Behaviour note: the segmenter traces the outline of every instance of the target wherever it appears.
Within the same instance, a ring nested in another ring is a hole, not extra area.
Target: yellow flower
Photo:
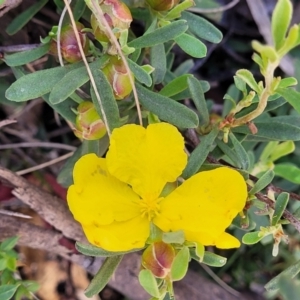
[[[74,169],[74,184],[69,188],[67,197],[70,209],[76,220],[80,222],[90,243],[109,251],[124,251],[144,247],[150,232],[151,221],[164,232],[183,230],[187,241],[198,242],[204,245],[214,245],[220,248],[230,248],[239,247],[240,243],[236,238],[225,232],[235,216],[243,209],[247,196],[246,184],[242,176],[235,170],[225,167],[199,173],[194,175],[165,197],[160,197],[163,187],[169,182],[174,182],[179,177],[187,163],[187,157],[184,151],[184,139],[174,126],[166,123],[150,124],[146,129],[138,125],[126,125],[113,131],[111,136],[110,147],[105,159],[92,154],[85,155],[78,160]]]

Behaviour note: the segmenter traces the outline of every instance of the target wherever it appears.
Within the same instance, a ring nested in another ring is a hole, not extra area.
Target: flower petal
[[[122,222],[113,222],[112,224],[101,226],[92,225],[88,226],[83,225],[83,229],[90,243],[102,248],[108,251],[127,251],[129,250],[143,248],[148,237],[150,233],[150,225],[148,219],[138,216],[130,220]]]
[[[166,123],[150,124],[146,129],[141,126],[132,124],[123,126],[114,130],[111,136],[111,142],[109,150],[107,154],[107,165],[110,173],[120,180],[132,186],[133,190],[143,198],[157,198],[166,183],[175,181],[185,167],[187,161],[187,157],[184,151],[184,141],[182,136],[174,126]]]
[[[217,248],[224,249],[237,248],[240,246],[240,242],[238,239],[231,235],[226,232],[222,232],[219,236],[214,236],[209,233],[205,232],[193,232],[185,230],[185,237],[187,241],[197,242],[203,244],[201,245],[210,246],[216,246]]]
[[[231,223],[233,219],[244,207],[247,197],[247,186],[242,176],[235,170],[226,167],[222,167],[217,169],[198,173],[186,181],[173,192],[160,202],[160,213],[153,221],[159,228],[166,232],[171,231],[181,230],[185,231],[186,238],[190,241],[191,233],[199,233],[199,238],[197,241],[205,245],[217,244],[222,245],[222,243],[219,239]]]
[[[134,193],[130,187],[115,178],[108,173],[105,159],[97,157],[95,154],[89,154],[82,157],[76,162],[73,173],[74,177],[74,184],[69,187],[67,197],[69,207],[74,216],[74,218],[82,224],[87,226],[92,225],[105,225],[110,224],[115,221],[126,221],[140,215],[139,197]]]

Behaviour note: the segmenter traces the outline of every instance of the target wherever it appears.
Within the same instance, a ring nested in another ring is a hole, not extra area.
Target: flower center
[[[155,216],[159,214],[160,206],[159,202],[164,198],[155,198],[157,199],[149,198],[145,198],[147,199],[142,199],[139,201],[140,209],[142,217],[147,217],[150,222]]]

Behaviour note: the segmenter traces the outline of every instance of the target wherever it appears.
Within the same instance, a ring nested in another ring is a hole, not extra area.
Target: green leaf
[[[206,159],[217,136],[219,131],[220,130],[216,127],[207,135],[202,137],[200,142],[197,146],[193,151],[189,157],[187,165],[183,172],[182,177],[186,179],[189,178],[197,172],[200,168]]]
[[[275,226],[279,221],[288,203],[289,199],[289,194],[285,192],[281,192],[283,193],[280,193],[276,200],[275,204],[275,208],[274,213],[272,219],[272,226]]]
[[[150,61],[151,65],[154,69],[153,74],[152,72],[153,82],[155,84],[161,83],[164,79],[167,69],[165,48],[163,44],[160,44],[153,46],[150,51]]]
[[[164,18],[166,20],[172,20],[176,18],[180,18],[181,12],[189,8],[194,5],[194,1],[192,0],[184,0],[184,1],[176,5],[175,6],[174,8],[170,10]]]
[[[245,69],[241,69],[236,72],[236,76],[242,79],[251,89],[255,91],[260,95],[261,89],[258,85],[253,75],[249,70]]]
[[[0,299],[3,300],[7,300],[12,299],[12,298],[16,291],[19,286],[19,284],[15,285],[9,284],[11,285],[4,285],[0,286]]]
[[[206,45],[198,39],[188,34],[184,33],[179,36],[175,38],[175,41],[180,48],[186,53],[191,56],[197,58],[202,58],[206,56],[207,50]]]
[[[292,77],[289,77],[281,79],[279,83],[278,88],[284,88],[282,89],[292,86],[297,85],[297,83],[298,83],[296,78]]]
[[[138,48],[142,48],[151,47],[155,45],[162,44],[170,40],[174,40],[176,37],[185,32],[188,28],[187,22],[184,20],[179,20],[171,23],[163,27],[157,29],[140,37],[135,39],[128,43],[128,46],[131,47]]]
[[[276,164],[274,168],[274,171],[276,175],[281,177],[291,182],[296,184],[300,184],[300,168],[295,165],[291,163],[279,163],[281,164]]]
[[[185,240],[185,236],[183,231],[181,230],[173,232],[167,232],[163,233],[162,237],[162,241],[166,243],[170,244],[170,243],[183,244]]]
[[[280,94],[288,103],[293,106],[296,111],[300,114],[300,92],[297,91],[293,89],[284,88],[280,88],[276,90],[276,93]]]
[[[13,272],[16,271],[16,266],[17,268],[16,263],[17,263],[15,258],[13,257],[8,257],[6,261],[6,268],[11,271]]]
[[[280,158],[285,156],[294,152],[295,148],[295,145],[293,141],[286,141],[276,145],[275,144],[268,158],[269,161],[273,162],[279,159]]]
[[[161,119],[181,128],[196,128],[198,125],[198,116],[191,110],[185,106],[169,98],[162,96],[147,89],[138,84],[136,86],[140,102],[145,108],[155,114]]]
[[[0,257],[0,272],[4,270],[5,268],[6,270],[6,260],[7,262],[6,258],[1,258],[1,255]]]
[[[7,34],[12,35],[16,33],[30,21],[34,16],[48,1],[49,0],[40,0],[21,13],[17,15],[17,17],[7,26],[6,30]]]
[[[102,104],[103,111],[105,112],[107,125],[112,133],[114,128],[118,128],[120,125],[120,119],[118,106],[114,97],[112,89],[106,77],[100,69],[94,69],[96,70],[91,70],[96,84],[97,90],[100,95]],[[92,100],[98,113],[101,117],[104,122],[105,120],[103,116],[101,108],[92,86],[91,87],[91,94]]]
[[[271,27],[272,31],[272,35],[275,47],[277,50],[281,47],[284,42],[285,37],[291,21],[293,8],[290,0],[278,0],[272,15]]]
[[[287,276],[291,279],[295,277],[300,271],[300,260],[285,270],[275,277],[265,285],[265,289],[268,291],[274,291],[278,289],[279,287],[278,282],[279,284],[279,278],[280,280],[281,276]],[[290,300],[292,300],[291,298]]]
[[[221,140],[217,139],[215,140],[217,144],[217,145],[224,154],[231,160],[233,164],[239,168],[241,168],[245,169],[249,164],[249,158],[245,150],[242,149],[242,146],[238,140],[234,137],[230,136],[230,141],[231,141],[233,145],[228,145],[230,144],[225,143]]]
[[[183,12],[182,14],[182,18],[187,21],[189,28],[190,31],[198,37],[213,43],[218,43],[222,40],[223,36],[221,31],[216,28],[215,26],[205,19],[201,17],[191,13],[187,12]]]
[[[15,236],[16,237],[12,237],[8,238],[1,242],[0,247],[0,251],[5,251],[13,249],[16,245],[18,241],[19,237]]]
[[[11,85],[6,92],[6,98],[12,101],[21,102],[37,98],[46,94],[50,92],[54,85],[57,83],[70,71],[81,66],[82,62],[68,66],[62,67],[57,67],[49,69],[42,70],[22,76]]]
[[[258,138],[260,137],[265,138],[272,140],[286,141],[289,140],[296,141],[300,140],[300,123],[297,117],[292,116],[288,116],[290,120],[279,117],[270,118],[266,121],[262,121],[260,120],[255,122],[255,126],[257,127],[258,131],[254,136]],[[246,134],[251,134],[250,129],[246,126],[241,126],[233,129],[232,131],[234,132]],[[291,122],[292,120],[293,124],[290,124]]]
[[[108,257],[107,257],[99,270],[93,279],[88,287],[85,291],[85,295],[88,297],[92,297],[94,295],[98,294],[107,284],[113,275],[113,274],[117,268],[123,257],[121,254],[120,256]]]
[[[221,267],[225,265],[227,261],[227,258],[220,256],[211,252],[205,251],[205,252],[202,263],[213,267]]]
[[[26,51],[14,53],[15,54],[6,54],[4,55],[4,59],[5,63],[9,66],[18,66],[23,65],[38,59],[47,53],[49,49],[49,44],[44,44],[46,45],[41,45],[38,47],[34,49]]]
[[[253,195],[258,192],[259,192],[265,188],[265,187],[271,183],[275,175],[274,171],[270,169],[271,170],[266,171],[259,179],[252,188],[249,192],[249,194]]]
[[[87,71],[85,66],[83,66],[72,70],[69,72],[58,82],[54,85],[50,93],[49,100],[52,104],[56,104],[60,103],[65,100],[69,97],[79,88],[87,82],[88,82],[90,78]],[[88,65],[93,70],[100,69],[107,60],[106,56],[104,59],[98,60]]]
[[[159,93],[160,94],[167,97],[171,97],[187,89],[188,85],[187,81],[188,79],[189,78],[193,76],[194,75],[189,74],[186,74],[179,76],[174,79],[162,88]]]
[[[159,291],[157,282],[154,276],[151,272],[152,271],[148,270],[144,269],[145,270],[141,270],[139,274],[139,281],[142,287],[152,296],[158,298],[160,297],[160,293]]]
[[[247,233],[243,236],[242,241],[244,244],[249,245],[255,244],[257,243],[264,238],[264,235],[259,231],[255,231],[253,232]]]
[[[128,251],[119,251],[121,252],[108,251],[90,244],[86,244],[78,242],[76,242],[75,246],[78,251],[83,254],[88,256],[99,257],[109,257],[120,256],[125,254],[139,251],[140,249],[135,249]]]
[[[128,60],[128,64],[130,68],[130,69],[133,73],[135,78],[141,83],[147,85],[145,86],[150,87],[152,84],[152,80],[150,74],[140,66],[133,61],[129,59]]]
[[[187,247],[183,247],[177,254],[172,264],[171,271],[171,275],[172,281],[178,281],[182,279],[186,274],[187,272],[190,259],[190,255],[189,248]]]
[[[204,96],[204,92],[202,88],[202,86],[199,80],[194,77],[190,77],[189,79],[188,77],[188,84],[191,96],[199,114],[200,124],[202,126],[206,126],[209,124],[210,120],[209,114],[205,97]]]
[[[59,184],[65,187],[69,187],[73,182],[73,177],[72,175],[75,163],[77,162],[80,157],[84,155],[89,153],[93,153],[97,154],[98,157],[102,157],[106,152],[108,148],[109,144],[109,140],[108,135],[105,135],[104,137],[99,140],[93,140],[91,141],[87,140],[83,140],[82,145],[78,147],[74,154],[68,159],[60,171],[58,175],[57,180]]]
[[[293,280],[290,279],[289,276],[280,276],[278,283],[279,292],[283,297],[284,300],[295,300],[299,298],[300,292],[300,288],[299,281]]]

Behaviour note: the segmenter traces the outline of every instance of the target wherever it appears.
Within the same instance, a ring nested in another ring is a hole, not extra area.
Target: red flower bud
[[[146,269],[150,270],[155,277],[160,278],[165,278],[169,275],[171,268],[173,262],[175,257],[175,251],[173,247],[169,244],[167,244],[161,241],[157,241],[150,245],[144,252],[142,256],[142,266]]]
[[[82,59],[79,49],[75,34],[73,28],[71,24],[69,24],[61,28],[60,44],[62,56],[67,62],[72,63],[79,61]],[[82,29],[84,29],[84,25],[76,21],[76,27],[78,31],[81,43],[85,54],[87,55],[89,50],[89,43],[85,33],[82,32]],[[50,53],[57,56],[57,39],[53,38],[51,42],[50,49]]]
[[[110,27],[114,32],[117,39],[120,35],[120,31],[127,30],[130,26],[131,21],[132,23],[132,18],[131,13],[128,7],[122,2],[118,0],[104,0],[99,3],[104,15],[104,16]],[[104,24],[100,24],[94,15],[92,13],[91,20],[91,25],[95,36],[98,41],[103,42],[109,42],[108,34],[106,28]]]
[[[103,71],[112,87],[114,94],[115,98],[118,100],[124,99],[126,97],[130,94],[132,90],[132,85],[131,87],[129,76],[126,69],[124,64],[123,61],[116,56],[111,56],[110,61],[106,64],[102,70]],[[131,73],[133,78],[134,78],[132,73]]]

